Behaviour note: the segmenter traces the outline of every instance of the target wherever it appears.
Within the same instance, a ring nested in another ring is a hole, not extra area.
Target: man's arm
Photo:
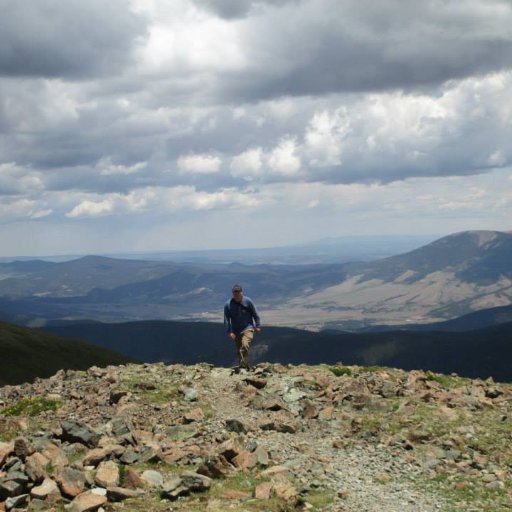
[[[254,303],[251,300],[251,311],[253,318],[255,322],[255,326],[257,331],[259,331],[261,327],[261,320],[258,312]]]
[[[232,333],[231,317],[230,314],[228,304],[225,304],[224,309],[224,325],[228,334]]]

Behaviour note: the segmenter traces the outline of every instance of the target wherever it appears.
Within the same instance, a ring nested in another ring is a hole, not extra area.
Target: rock
[[[291,501],[296,499],[298,495],[298,492],[295,486],[289,482],[279,482],[274,484],[272,489],[275,496],[283,499],[287,501]]]
[[[14,442],[4,443],[5,442],[0,442],[0,467],[3,466],[8,456],[14,452]]]
[[[246,433],[249,431],[244,423],[237,419],[229,419],[227,420],[226,421],[226,429],[229,431],[239,433]]]
[[[29,494],[24,494],[14,497],[7,498],[5,502],[5,506],[4,510],[8,511],[19,507],[24,507],[27,503],[30,496]],[[0,510],[2,510],[1,505],[0,503]]]
[[[142,447],[138,455],[138,462],[145,463],[156,463],[162,460],[162,453],[158,445],[152,443]]]
[[[137,462],[139,458],[138,454],[133,450],[131,449],[127,449],[120,458],[119,460],[124,464],[133,464]]]
[[[191,402],[193,401],[197,401],[198,397],[198,393],[196,389],[187,387],[183,391],[184,399],[187,401]]]
[[[485,486],[486,488],[492,491],[496,491],[503,490],[505,487],[505,483],[497,480],[489,482]]]
[[[246,500],[251,498],[251,494],[245,492],[239,491],[226,491],[221,494],[221,498],[229,500],[237,500],[239,501]]]
[[[106,496],[101,496],[91,491],[86,492],[81,494],[74,499],[69,506],[68,512],[92,512],[97,511],[101,507],[106,504],[108,500]]]
[[[6,476],[6,479],[9,480],[14,481],[23,485],[24,485],[28,484],[30,480],[28,476],[25,472],[21,471],[18,471],[18,470],[14,468],[9,470]],[[15,466],[18,467],[20,466]]]
[[[14,452],[16,456],[23,460],[27,457],[33,454],[35,450],[27,438],[23,437],[17,437],[14,442]]]
[[[115,444],[108,444],[101,448],[96,448],[89,451],[82,460],[83,465],[93,465],[95,466],[102,461],[106,459],[110,459],[120,457],[124,454],[125,450],[123,446]]]
[[[329,406],[320,411],[320,413],[318,415],[318,419],[323,420],[331,420],[333,415],[334,409],[332,406]]]
[[[62,494],[68,498],[73,499],[84,491],[86,480],[84,472],[67,467],[61,470],[57,476],[56,480]]]
[[[126,417],[119,416],[113,418],[109,424],[109,428],[113,435],[117,437],[126,436],[130,434],[133,429],[133,427]]]
[[[115,502],[124,501],[125,499],[134,498],[138,497],[144,494],[144,491],[140,490],[129,489],[122,487],[107,487],[107,497],[109,501]]]
[[[192,492],[202,492],[208,490],[211,485],[211,479],[203,475],[190,471],[181,473],[179,477],[175,477],[165,482],[162,487],[161,496],[168,499],[176,499],[180,496],[184,496]]]
[[[291,420],[285,417],[281,416],[265,422],[260,425],[261,430],[271,430],[284,433],[296,433],[298,428],[296,424]]]
[[[198,407],[184,414],[183,418],[183,422],[184,424],[188,424],[194,422],[200,421],[204,419],[204,414],[202,409]]]
[[[119,485],[119,481],[120,475],[118,466],[115,462],[111,461],[103,461],[99,465],[95,475],[95,480],[96,484],[100,486],[105,488],[110,487],[115,487]]]
[[[290,403],[295,402],[305,397],[306,395],[305,393],[301,391],[294,388],[293,388],[283,395],[283,400],[288,403]]]
[[[255,409],[260,410],[278,411],[286,408],[284,404],[280,400],[272,398],[265,398],[261,396],[256,396],[251,400],[251,404]]]
[[[221,455],[211,457],[207,457],[204,461],[202,465],[198,468],[197,473],[212,478],[224,478],[228,476],[229,470],[229,464],[225,457]]]
[[[41,450],[41,454],[46,458],[54,469],[61,469],[69,464],[68,459],[63,451],[58,447],[52,443],[48,442],[43,450]]]
[[[163,486],[164,480],[162,474],[157,471],[153,470],[147,470],[142,473],[141,478],[146,483],[151,487],[158,488]]]
[[[269,462],[269,456],[268,451],[261,447],[257,447],[255,451],[254,452],[255,457],[256,455],[257,464],[261,466],[268,466]]]
[[[242,449],[239,443],[232,439],[230,439],[221,444],[219,448],[219,454],[223,456],[228,462],[231,462],[233,458],[237,456],[242,450]]]
[[[261,476],[265,478],[266,477],[271,477],[275,475],[284,475],[286,476],[290,474],[290,469],[285,466],[280,465],[276,465],[261,472]]]
[[[181,477],[174,477],[164,483],[162,489],[161,494],[162,498],[174,500],[189,493],[189,491],[186,486],[184,486]]]
[[[231,460],[231,462],[236,468],[241,469],[248,469],[252,468],[256,466],[258,461],[257,455],[255,453],[251,453],[247,451],[241,451],[238,455]]]
[[[21,483],[11,480],[7,480],[5,481],[0,481],[0,499],[10,497],[14,497],[23,494],[24,487]]]
[[[125,488],[132,489],[136,489],[144,487],[144,482],[137,472],[130,468],[126,468],[124,472],[123,485]]]
[[[25,463],[25,471],[32,482],[37,483],[42,482],[47,475],[46,468],[50,461],[40,453],[36,452],[26,458]]]
[[[305,419],[313,419],[318,417],[318,412],[315,406],[309,403],[308,402],[303,409],[302,414]]]
[[[129,392],[124,390],[111,390],[110,394],[109,395],[109,403],[110,405],[114,405],[118,403],[123,397],[127,396]]]
[[[66,441],[73,442],[78,442],[92,448],[96,446],[101,436],[85,425],[77,422],[66,421],[62,423],[62,434],[61,438]]]
[[[57,500],[61,498],[60,492],[56,482],[49,478],[45,478],[42,484],[31,489],[30,494],[32,498],[43,500]]]
[[[269,500],[271,498],[272,494],[272,483],[270,482],[264,482],[258,485],[257,485],[254,491],[254,497],[257,499],[265,500]]]
[[[255,377],[249,377],[244,379],[244,382],[258,389],[262,389],[266,387],[267,383],[267,380]]]

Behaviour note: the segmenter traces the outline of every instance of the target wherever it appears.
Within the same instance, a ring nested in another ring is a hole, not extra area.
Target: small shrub
[[[336,367],[331,367],[329,368],[332,373],[336,376],[339,377],[345,375],[351,376],[352,372],[350,368],[341,366],[334,366]]]

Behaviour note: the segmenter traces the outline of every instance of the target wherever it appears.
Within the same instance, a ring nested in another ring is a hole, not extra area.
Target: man
[[[229,338],[235,342],[238,356],[238,372],[241,369],[250,369],[249,362],[249,348],[253,338],[254,332],[260,332],[260,317],[252,300],[248,297],[244,297],[242,288],[238,283],[232,287],[232,298],[227,301],[224,307],[224,323]]]

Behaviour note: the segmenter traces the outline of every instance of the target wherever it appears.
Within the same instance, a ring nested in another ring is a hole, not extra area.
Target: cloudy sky
[[[96,253],[214,248],[259,247],[300,243],[330,236],[361,234],[444,234],[469,229],[512,230],[512,3],[508,0],[273,0],[0,0],[0,256]]]

